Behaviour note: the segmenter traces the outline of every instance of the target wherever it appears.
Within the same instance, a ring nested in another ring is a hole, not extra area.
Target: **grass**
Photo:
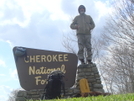
[[[92,96],[91,96],[83,98],[84,97],[75,98],[61,99],[46,100],[26,100],[29,101],[134,101],[134,94],[130,93],[132,94],[123,94],[117,95],[103,96],[94,96],[96,97]]]

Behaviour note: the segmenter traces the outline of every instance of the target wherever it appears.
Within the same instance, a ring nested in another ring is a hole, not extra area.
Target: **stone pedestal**
[[[84,65],[79,65],[77,69],[75,83],[73,87],[72,86],[72,90],[73,94],[80,94],[79,81],[80,79],[85,78],[88,80],[90,91],[92,91],[104,93],[103,84],[102,86],[101,81],[99,73],[97,68],[95,64],[82,64]]]

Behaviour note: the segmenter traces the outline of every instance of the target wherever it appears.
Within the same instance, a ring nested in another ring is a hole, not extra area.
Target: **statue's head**
[[[85,6],[84,5],[80,5],[78,8],[78,12],[81,14],[84,14],[86,10]]]

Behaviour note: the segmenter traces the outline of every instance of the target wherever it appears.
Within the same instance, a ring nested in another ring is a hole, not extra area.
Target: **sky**
[[[62,44],[64,34],[65,35],[69,35],[69,33],[73,31],[70,29],[70,25],[74,17],[79,14],[78,11],[78,6],[82,4],[86,7],[86,14],[88,14],[92,17],[94,21],[96,26],[94,30],[93,29],[93,33],[92,37],[100,38],[99,37],[100,33],[103,28],[106,19],[108,14],[111,10],[108,0],[1,0],[0,7],[0,61],[0,91],[1,89],[0,96],[0,101],[7,101],[9,95],[12,90],[19,89],[21,88],[18,78],[18,76],[12,50],[14,46],[23,46],[23,47],[39,49],[57,51],[66,51]]]

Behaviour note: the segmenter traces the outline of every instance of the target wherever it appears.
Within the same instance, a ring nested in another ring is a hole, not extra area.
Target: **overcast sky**
[[[20,83],[19,85],[18,75],[17,73],[12,50],[14,46],[22,46],[24,47],[40,49],[58,51],[65,51],[64,47],[62,45],[63,38],[63,34],[67,35],[72,31],[70,28],[70,24],[75,16],[78,15],[78,6],[82,4],[83,5],[85,5],[86,9],[86,14],[90,14],[94,21],[96,26],[94,30],[93,36],[95,37],[99,37],[101,29],[102,29],[107,15],[110,10],[109,4],[108,0],[1,0],[0,3],[0,57],[0,91],[1,89],[0,96],[0,101],[6,101],[8,97],[8,96],[13,89],[17,89],[21,88]]]

